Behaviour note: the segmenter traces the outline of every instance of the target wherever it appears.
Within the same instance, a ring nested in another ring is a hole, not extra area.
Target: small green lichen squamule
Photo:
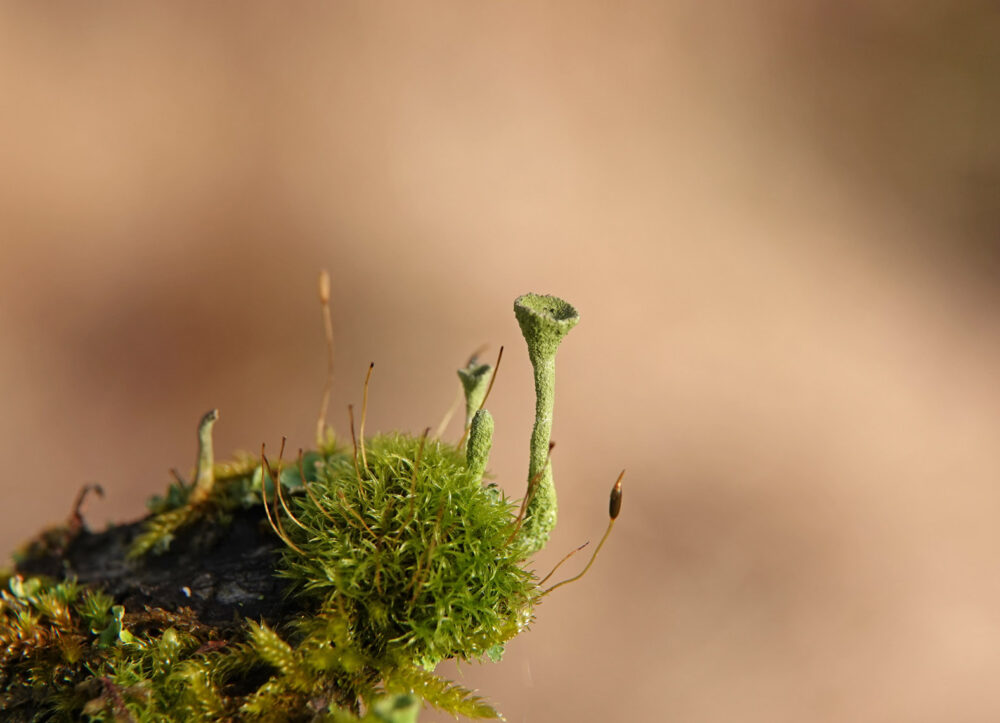
[[[486,474],[495,423],[485,406],[495,368],[471,363],[459,373],[466,393],[466,429],[458,445],[422,434],[388,433],[341,443],[327,430],[319,447],[286,461],[246,455],[226,463],[215,463],[210,433],[219,413],[207,413],[200,424],[197,472],[192,485],[179,479],[149,505],[153,513],[143,521],[93,534],[81,526],[77,510],[66,527],[45,532],[17,555],[15,571],[0,580],[0,718],[6,721],[355,721],[413,723],[424,703],[469,719],[499,717],[495,709],[473,693],[432,673],[442,660],[499,660],[508,641],[529,626],[546,589],[529,565],[529,557],[544,545],[555,522],[555,493],[549,456],[556,346],[579,318],[572,306],[554,297],[529,295],[518,298],[514,308],[535,370],[536,420],[531,438],[527,492],[523,500],[511,500]],[[621,500],[620,477],[612,496],[612,524]]]

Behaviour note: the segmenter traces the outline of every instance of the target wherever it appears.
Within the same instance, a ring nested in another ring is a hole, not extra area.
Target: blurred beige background
[[[194,462],[196,421],[218,405],[217,450],[250,449],[287,433],[293,446],[310,443],[325,367],[315,286],[318,268],[332,271],[337,351],[334,419],[342,432],[369,360],[376,360],[369,428],[415,430],[437,423],[456,391],[455,368],[482,342],[508,346],[491,405],[498,424],[492,469],[511,495],[523,490],[532,407],[530,369],[510,306],[526,290],[560,294],[579,306],[583,320],[561,349],[554,437],[562,522],[537,567],[544,572],[566,551],[604,530],[608,490],[620,467],[628,467],[623,517],[591,575],[544,602],[532,632],[513,643],[502,665],[465,666],[460,673],[515,721],[995,721],[1000,719],[1000,384],[1000,92],[1000,10],[992,2],[757,2],[726,5],[677,0],[663,3],[204,3],[140,4],[11,2],[0,5],[0,454],[4,461],[2,553],[66,514],[81,483],[99,480],[109,493],[85,508],[92,526],[141,516],[145,499]]]

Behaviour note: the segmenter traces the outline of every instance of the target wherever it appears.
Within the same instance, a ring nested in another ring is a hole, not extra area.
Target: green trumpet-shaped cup
[[[535,421],[531,437],[527,493],[530,498],[519,537],[524,547],[525,554],[531,554],[543,548],[556,523],[557,501],[550,461],[548,457],[554,406],[555,372],[555,359],[557,350],[562,340],[579,320],[579,314],[571,304],[557,297],[548,295],[528,294],[516,298],[514,305],[515,315],[527,344],[530,358],[533,367],[536,396]]]

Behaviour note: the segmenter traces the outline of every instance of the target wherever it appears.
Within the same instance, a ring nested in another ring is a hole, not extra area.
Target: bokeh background
[[[365,367],[376,360],[368,428],[420,430],[439,421],[458,388],[454,370],[481,343],[508,348],[490,405],[498,423],[492,468],[511,495],[524,489],[533,398],[530,369],[510,305],[525,290],[559,294],[577,304],[583,320],[561,349],[554,436],[562,522],[536,567],[544,572],[568,550],[604,531],[608,490],[620,468],[628,468],[623,517],[590,576],[544,601],[532,632],[513,642],[502,665],[464,666],[458,674],[516,721],[997,721],[1000,717],[1000,173],[1000,10],[995,2],[671,2],[656,3],[3,3],[0,7],[0,440],[3,556],[43,526],[63,520],[81,483],[98,481],[108,493],[85,507],[91,526],[137,518],[174,468],[193,467],[197,419],[218,406],[217,450],[253,449],[288,434],[293,448],[311,442],[326,367],[315,283],[320,267],[332,271],[337,374],[332,419],[345,432],[347,402],[359,403]]]

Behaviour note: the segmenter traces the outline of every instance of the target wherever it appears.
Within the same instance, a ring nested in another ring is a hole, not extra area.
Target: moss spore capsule
[[[611,520],[616,520],[620,513],[622,502],[622,476],[620,475],[613,487],[610,494],[609,507],[609,516]]]

